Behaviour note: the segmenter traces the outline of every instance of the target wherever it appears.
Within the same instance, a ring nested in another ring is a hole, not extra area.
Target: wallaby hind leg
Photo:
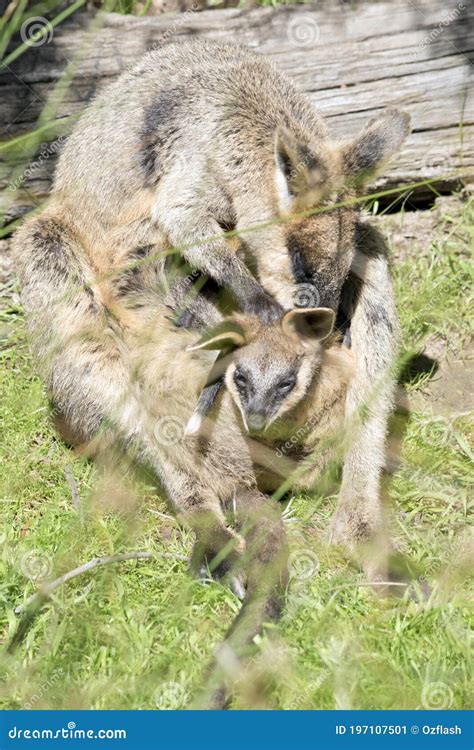
[[[346,545],[352,550],[365,545],[363,565],[370,580],[386,579],[387,571],[388,541],[384,529],[383,510],[380,495],[380,479],[385,460],[385,443],[388,419],[393,407],[395,384],[392,369],[395,363],[399,328],[390,276],[382,237],[371,227],[364,227],[368,255],[358,253],[356,270],[363,283],[359,284],[358,296],[351,322],[351,339],[356,361],[356,372],[348,391],[346,414],[355,421],[352,444],[345,458],[339,501],[332,523],[331,533],[332,541]]]
[[[220,502],[219,496],[208,486],[191,469],[189,472],[174,466],[170,458],[162,462],[161,481],[174,507],[177,517],[195,533],[196,541],[190,562],[191,572],[199,578],[202,567],[207,564],[211,572],[216,578],[223,577],[237,563],[245,548],[244,541],[235,530],[229,526]]]
[[[242,561],[247,579],[247,588],[240,612],[232,624],[224,640],[218,648],[209,670],[205,688],[197,703],[197,707],[219,709],[227,707],[231,690],[231,683],[238,675],[240,661],[245,657],[254,638],[261,630],[265,622],[278,620],[282,611],[288,576],[287,566],[288,552],[285,529],[278,504],[256,490],[242,489],[236,494],[236,524],[245,541],[246,546]]]

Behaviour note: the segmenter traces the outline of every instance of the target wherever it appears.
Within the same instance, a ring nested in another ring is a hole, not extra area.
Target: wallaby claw
[[[245,598],[246,592],[245,584],[243,575],[231,574],[227,576],[226,581],[230,589],[238,599],[242,600]]]
[[[185,427],[184,434],[185,436],[194,435],[198,433],[202,424],[204,416],[196,410],[192,415]]]
[[[236,572],[232,569],[238,562],[245,549],[245,539],[238,539],[237,545],[230,555],[212,570],[209,563],[212,563],[213,555],[204,551],[201,544],[197,541],[191,556],[189,567],[190,574],[195,578],[204,582],[213,579],[227,585],[237,598],[242,600],[245,596],[246,592],[246,579],[243,572]]]

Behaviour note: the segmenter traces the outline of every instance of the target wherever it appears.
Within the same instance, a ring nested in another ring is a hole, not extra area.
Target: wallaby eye
[[[247,379],[245,375],[240,371],[236,370],[234,374],[234,380],[235,382],[238,387],[244,387],[247,383]]]
[[[278,387],[281,392],[288,392],[293,389],[296,383],[296,378],[292,377],[290,377],[280,382],[280,383]]]

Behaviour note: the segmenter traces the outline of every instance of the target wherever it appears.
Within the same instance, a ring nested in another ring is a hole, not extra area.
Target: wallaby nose
[[[251,413],[247,415],[247,421],[248,425],[251,430],[261,430],[265,426],[266,420],[264,415],[257,413]]]

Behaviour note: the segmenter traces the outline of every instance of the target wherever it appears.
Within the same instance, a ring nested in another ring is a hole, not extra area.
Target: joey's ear
[[[283,318],[281,324],[283,331],[289,335],[296,335],[300,338],[307,339],[323,340],[332,332],[335,320],[335,315],[334,311],[328,308],[297,308],[287,312]]]
[[[367,124],[354,140],[342,147],[342,168],[345,176],[359,182],[368,177],[399,150],[411,130],[410,121],[410,116],[406,113],[390,107],[367,123]]]
[[[197,343],[186,348],[189,352],[204,349],[211,350],[235,349],[241,346],[245,343],[245,335],[242,326],[233,321],[224,321],[205,333]]]

